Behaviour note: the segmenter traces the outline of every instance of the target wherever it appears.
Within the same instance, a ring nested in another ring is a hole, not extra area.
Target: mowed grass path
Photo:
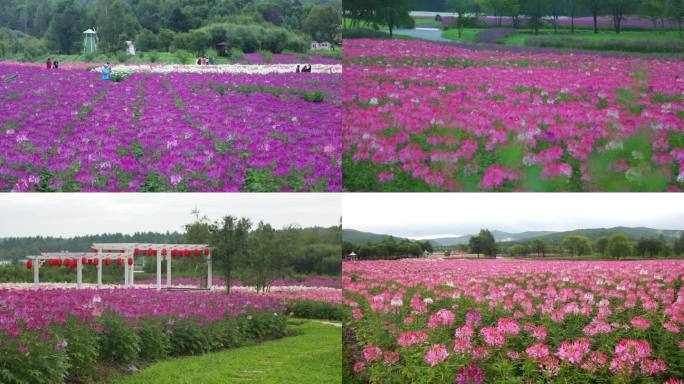
[[[239,348],[197,356],[178,358],[159,362],[136,374],[124,377],[113,383],[117,384],[216,384],[237,383],[281,384],[296,383],[337,384],[341,382],[342,359],[341,354],[341,327],[308,320],[293,320],[288,327],[291,331],[299,334],[253,346]]]

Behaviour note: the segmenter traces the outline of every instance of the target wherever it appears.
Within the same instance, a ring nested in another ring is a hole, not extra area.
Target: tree
[[[635,249],[637,254],[640,256],[644,256],[653,257],[662,254],[666,254],[668,251],[668,247],[663,237],[657,238],[640,238],[638,241]]]
[[[579,0],[566,0],[566,7],[568,15],[571,19],[571,33],[575,34],[575,20],[579,4],[578,5]]]
[[[665,19],[667,18],[669,9],[668,8],[668,2],[665,0],[645,0],[641,5],[639,9],[639,14],[652,20],[654,31],[657,31],[658,27],[658,23],[659,21],[663,30],[665,29]]]
[[[159,42],[157,36],[153,33],[147,29],[143,29],[138,34],[135,41],[137,49],[141,51],[148,51],[155,50],[159,48]]]
[[[496,242],[493,236],[489,230],[485,229],[481,229],[478,235],[470,238],[469,242],[470,248],[470,252],[478,255],[478,258],[480,253],[488,257],[496,257],[498,249]]]
[[[594,32],[596,34],[598,34],[598,23],[597,19],[599,14],[603,9],[605,4],[603,3],[607,0],[583,0],[585,5],[590,12],[593,18]]]
[[[139,28],[139,24],[126,3],[121,0],[98,0],[95,7],[97,25],[98,29],[99,45],[105,52],[113,52],[125,49],[124,41],[128,40],[132,40]]]
[[[408,19],[411,19],[409,13],[412,9],[414,5],[414,0],[376,0],[372,2],[374,5],[373,9],[375,17],[373,21],[387,25],[391,39],[393,36],[393,31],[396,27],[406,23]]]
[[[544,240],[540,239],[536,239],[532,241],[532,249],[537,255],[541,254],[543,258],[548,249],[547,243]]]
[[[682,38],[682,27],[684,16],[684,0],[669,0],[668,2],[667,13],[669,17],[674,23],[678,25],[679,34]]]
[[[468,20],[467,14],[472,12],[474,5],[473,0],[447,0],[446,6],[449,11],[457,14],[455,21],[456,26],[458,31],[458,37],[461,38],[463,30]]]
[[[612,17],[615,31],[618,35],[621,31],[621,26],[625,16],[629,12],[633,10],[633,0],[608,0],[609,7]]]
[[[60,0],[56,3],[52,19],[50,22],[47,34],[52,47],[60,53],[66,54],[70,54],[78,52],[82,38],[82,32],[86,29],[78,21],[83,20],[85,15],[83,8],[74,0]]]
[[[513,256],[527,256],[529,252],[529,250],[527,246],[523,244],[514,244],[510,249],[510,254]]]
[[[595,251],[601,255],[605,255],[609,240],[609,238],[605,237],[600,237],[596,242],[594,246]]]
[[[341,22],[340,16],[335,8],[331,5],[315,5],[311,10],[302,25],[303,29],[313,37],[316,41],[326,41],[333,42],[334,40]]]
[[[623,257],[630,256],[632,252],[632,247],[627,237],[622,233],[618,233],[613,235],[609,238],[608,243],[606,250],[607,255],[614,258],[619,259]]]
[[[504,16],[510,16],[512,17],[518,14],[520,10],[520,5],[519,0],[477,0],[478,5],[482,8],[492,12],[492,14],[497,20],[497,25],[500,26],[502,25],[502,20]]]
[[[158,39],[159,47],[163,49],[166,53],[169,51],[171,46],[173,43],[175,36],[175,32],[169,29],[164,28],[166,29],[161,29],[158,34]]]
[[[230,293],[234,267],[245,257],[246,249],[249,232],[252,226],[251,220],[244,218],[238,219],[232,216],[226,216],[210,225],[211,240],[210,244],[214,247],[214,259],[221,270],[226,284],[226,293]]]
[[[212,40],[211,35],[207,31],[199,29],[200,30],[194,30],[188,33],[187,38],[188,48],[195,52],[198,56],[203,54],[206,49],[211,46]]]
[[[543,17],[547,14],[548,10],[548,0],[526,0],[523,4],[523,10],[524,14],[528,15],[530,20],[530,25],[533,29],[535,34],[538,34],[540,28],[542,23]]]
[[[269,288],[272,281],[282,273],[284,263],[283,262],[289,255],[280,253],[280,248],[282,244],[282,239],[278,239],[274,228],[269,224],[259,222],[257,227],[251,235],[247,255],[243,260],[240,266],[247,276],[247,280],[255,285],[257,292],[265,291]]]
[[[571,254],[571,255],[578,256],[589,254],[591,250],[591,245],[590,241],[587,237],[583,236],[573,235],[567,235],[562,241],[561,246]]]
[[[189,18],[186,12],[178,6],[173,9],[170,17],[169,24],[170,28],[177,32],[187,32],[191,27]]]
[[[674,246],[673,249],[676,255],[684,255],[684,233],[683,231],[680,235],[679,239],[675,240]]]

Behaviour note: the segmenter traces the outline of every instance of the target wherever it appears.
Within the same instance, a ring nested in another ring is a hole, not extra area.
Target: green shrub
[[[204,326],[205,333],[207,337],[210,349],[214,350],[232,348],[238,347],[244,342],[244,338],[239,328],[238,322],[234,319],[227,319],[225,320],[217,321],[206,324]]]
[[[243,59],[244,57],[244,53],[241,49],[237,48],[231,48],[229,52],[229,57],[231,61],[237,62]]]
[[[67,343],[65,350],[68,358],[68,373],[70,378],[80,379],[76,381],[90,381],[94,372],[94,368],[99,359],[100,351],[100,339],[98,333],[90,326],[85,324],[80,320],[76,318],[70,318],[65,324],[56,329],[56,330]]]
[[[266,63],[271,63],[273,59],[273,55],[272,52],[263,50],[260,50],[258,53],[260,54]]]
[[[101,329],[100,342],[101,340],[101,350],[100,354],[102,360],[120,363],[131,363],[137,359],[141,350],[140,345],[141,341],[140,337],[126,319],[112,312],[106,312],[98,321],[98,325]]]
[[[122,51],[118,51],[115,55],[116,61],[119,63],[126,63],[130,58],[130,57],[126,52]]]
[[[0,332],[0,383],[7,384],[60,384],[64,382],[67,366],[67,355],[65,349],[57,346],[62,340],[43,334],[39,335],[33,332],[23,332],[19,337],[8,337]]]
[[[279,337],[284,335],[286,330],[287,317],[275,312],[269,311],[259,311],[257,312],[250,312],[240,316],[237,319],[243,334],[252,339],[268,337]]]
[[[140,358],[146,360],[158,360],[167,356],[170,350],[170,338],[164,325],[157,319],[148,319],[140,322],[138,326],[138,334],[141,340],[140,347]]]
[[[289,302],[287,306],[287,310],[292,316],[301,318],[340,321],[342,320],[342,306],[338,304],[322,302],[310,300],[298,300]]]
[[[324,101],[324,94],[321,90],[317,90],[315,91],[307,92],[303,94],[303,99],[310,102],[319,102],[319,103]],[[338,260],[337,264],[340,264]]]
[[[159,56],[159,52],[155,51],[150,51],[152,52],[148,52],[148,61],[149,59],[150,63],[154,63],[158,61],[160,54]]]
[[[174,55],[178,64],[191,64],[193,60],[193,55],[189,52],[183,49],[180,49],[176,51]]]
[[[205,333],[201,327],[192,320],[188,319],[181,320],[178,320],[173,323],[172,330],[170,337],[170,355],[188,355],[201,354],[207,352],[209,349],[209,341]]]

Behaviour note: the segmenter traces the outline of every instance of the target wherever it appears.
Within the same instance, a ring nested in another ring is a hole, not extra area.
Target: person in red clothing
[[[47,69],[51,69],[52,67],[52,62],[50,58],[48,58],[46,63],[46,67]]]

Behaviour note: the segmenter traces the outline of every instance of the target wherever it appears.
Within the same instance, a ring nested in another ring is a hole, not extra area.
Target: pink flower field
[[[587,54],[539,54],[471,50],[421,41],[355,40],[345,40],[343,84],[343,142],[344,185],[347,190],[555,191],[680,191],[684,185],[684,61],[674,59],[610,58]]]
[[[101,80],[100,73],[83,70],[47,71],[34,65],[0,62],[0,191],[341,191],[340,74],[313,73],[305,75],[290,73],[251,74],[135,73],[118,82]]]
[[[350,313],[346,327],[353,336],[346,339],[348,369],[359,383],[540,383],[545,382],[568,383],[674,383],[684,379],[684,263],[680,260],[652,261],[533,261],[496,259],[478,260],[406,260],[393,261],[344,262],[345,301]]]

